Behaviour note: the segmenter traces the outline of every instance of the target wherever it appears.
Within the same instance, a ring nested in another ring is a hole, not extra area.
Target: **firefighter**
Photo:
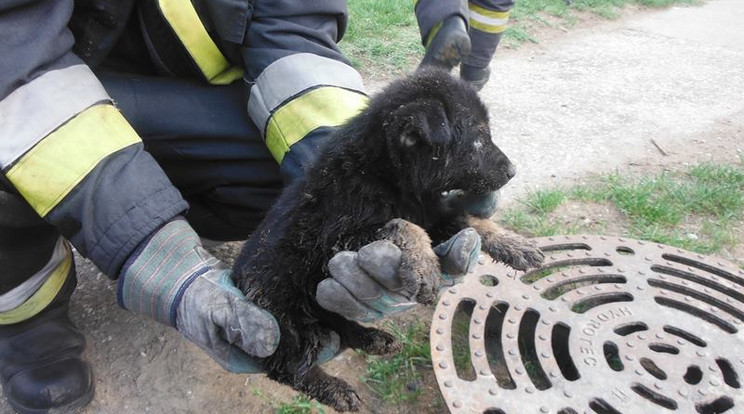
[[[415,11],[422,39],[426,52],[421,64],[439,66],[449,70],[459,65],[461,78],[480,91],[490,78],[490,63],[495,53],[507,24],[513,0],[470,0],[466,2],[459,0],[415,0]]]
[[[116,281],[119,305],[173,327],[231,372],[251,373],[259,370],[256,359],[273,353],[280,337],[275,317],[251,303],[233,285],[229,270],[203,248],[200,239],[237,240],[247,238],[286,183],[301,174],[331,130],[363,108],[367,101],[361,78],[337,49],[347,23],[346,1],[124,0],[9,0],[0,3],[0,262],[0,380],[9,404],[20,413],[65,412],[85,405],[93,398],[94,384],[90,366],[81,357],[86,341],[68,317],[68,302],[77,282],[72,247]],[[443,264],[465,272],[478,250],[479,236],[467,233],[453,237],[443,249]],[[389,306],[385,299],[359,299],[349,294],[320,304],[334,309]],[[395,268],[401,250],[384,242],[370,252]],[[337,335],[328,332],[330,355],[338,349]],[[368,274],[373,280],[392,276]]]

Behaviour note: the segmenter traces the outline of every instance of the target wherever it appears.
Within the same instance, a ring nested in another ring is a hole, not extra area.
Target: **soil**
[[[548,220],[552,223],[561,224],[565,227],[575,228],[577,233],[610,235],[619,236],[627,236],[629,225],[627,217],[614,206],[606,204],[572,201],[568,201],[563,203],[554,211],[549,214]]]
[[[499,146],[520,165],[520,174],[505,192],[508,205],[530,189],[579,183],[591,174],[617,170],[624,173],[638,174],[677,169],[701,161],[737,163],[744,154],[744,46],[744,33],[738,29],[744,6],[736,0],[718,0],[694,9],[675,8],[664,11],[631,10],[618,20],[609,22],[597,18],[567,31],[557,27],[539,32],[540,43],[500,52],[483,95],[493,114],[492,124]],[[195,346],[183,339],[176,331],[116,307],[114,285],[89,262],[77,256],[79,286],[71,301],[71,316],[89,340],[86,356],[95,370],[96,397],[84,413],[274,413],[281,402],[290,402],[297,393],[260,375],[237,375],[226,372]],[[325,370],[354,384],[364,401],[363,413],[445,413],[430,369],[418,386],[425,392],[416,404],[394,405],[382,402],[361,380],[367,364],[359,354],[348,350],[327,364]],[[555,219],[585,225],[588,232],[623,235],[626,224],[621,214],[608,206],[566,203],[554,214]],[[232,243],[219,247],[215,253],[227,260],[237,254],[240,244]],[[430,321],[432,309],[418,309],[403,319]],[[732,260],[744,259],[744,243],[722,254]],[[370,90],[376,90],[388,80],[369,80]],[[0,399],[0,413],[12,413],[6,402]],[[738,228],[739,240],[744,240],[744,229]]]

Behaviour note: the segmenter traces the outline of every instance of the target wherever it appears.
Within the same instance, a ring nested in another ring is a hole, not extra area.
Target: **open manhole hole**
[[[561,236],[535,239],[546,254],[544,268],[521,273],[483,259],[462,283],[445,291],[438,302],[431,327],[431,353],[438,384],[451,413],[514,414],[518,413],[597,414],[698,413],[744,413],[744,334],[744,271],[731,263],[663,245],[627,239],[595,236]]]

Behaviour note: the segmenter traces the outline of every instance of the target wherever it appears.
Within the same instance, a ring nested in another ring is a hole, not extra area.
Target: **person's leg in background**
[[[93,395],[94,387],[90,366],[81,357],[85,344],[84,336],[71,322],[68,315],[68,301],[76,285],[74,261],[69,243],[61,237],[54,227],[42,220],[34,210],[0,178],[0,375],[2,386],[11,406],[22,412],[42,412],[50,406],[71,409],[86,405]]]
[[[415,0],[415,12],[423,44],[426,50],[421,66],[431,65],[450,70],[460,63],[470,52],[471,46],[467,30],[468,13],[467,4],[461,0]]]
[[[513,0],[470,0],[468,4],[469,12],[469,33],[471,45],[471,52],[462,62],[460,66],[460,75],[462,79],[470,83],[480,91],[490,78],[490,70],[489,66],[497,49],[503,33],[506,29],[510,11],[514,3]]]

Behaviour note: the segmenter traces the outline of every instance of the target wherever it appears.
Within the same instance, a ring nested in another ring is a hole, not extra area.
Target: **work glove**
[[[257,307],[236,288],[231,277],[231,271],[202,248],[198,237],[185,220],[177,219],[166,224],[138,247],[125,264],[119,278],[117,290],[117,300],[121,306],[135,313],[145,315],[176,328],[181,334],[201,348],[226,370],[238,373],[256,373],[262,370],[257,358],[270,356],[276,349],[280,336],[278,323],[270,313]],[[329,344],[336,347],[332,354],[338,349],[338,338],[329,338]]]
[[[356,252],[339,252],[329,262],[328,267],[332,277],[319,282],[316,292],[316,299],[322,308],[341,315],[347,319],[363,322],[370,322],[412,308],[416,303],[414,299],[403,294],[405,283],[398,271],[402,258],[402,251],[394,243],[384,240],[379,240],[366,245]],[[442,274],[441,287],[453,286],[476,264],[481,246],[480,237],[473,228],[465,228],[448,240],[434,247],[435,254],[439,257]]]

